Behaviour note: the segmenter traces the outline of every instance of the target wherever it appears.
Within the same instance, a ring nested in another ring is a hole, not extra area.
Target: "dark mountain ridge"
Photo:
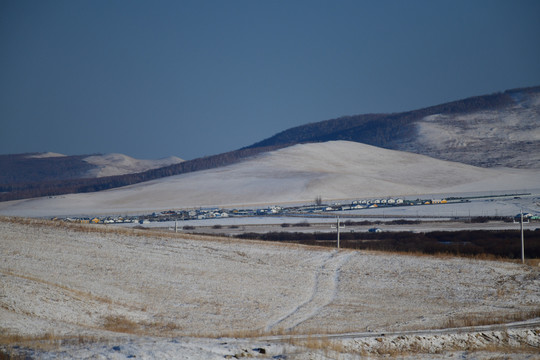
[[[381,114],[370,114],[347,116],[303,125],[288,129],[266,139],[247,147],[251,148],[263,146],[286,145],[291,145],[299,143],[320,142],[335,140],[343,140],[359,142],[386,148],[394,149],[396,144],[401,143],[406,139],[417,135],[413,125],[418,120],[430,115],[439,114],[464,114],[487,109],[496,110],[515,103],[515,94],[530,93],[540,93],[540,86],[531,88],[515,89],[488,95],[478,96],[416,110],[399,113]]]
[[[0,155],[0,184],[23,183],[57,181],[86,177],[84,175],[95,166],[82,160],[91,155],[60,156],[44,157],[37,153],[20,154]]]

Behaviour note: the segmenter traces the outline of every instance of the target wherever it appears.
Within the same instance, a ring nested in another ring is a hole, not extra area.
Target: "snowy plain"
[[[423,257],[332,249],[172,234],[27,219],[0,218],[1,249],[0,276],[0,326],[2,334],[20,334],[17,351],[39,358],[122,358],[219,359],[244,356],[263,358],[309,359],[375,357],[397,351],[401,358],[441,358],[454,355],[467,359],[481,359],[502,354],[511,359],[538,358],[534,351],[540,346],[539,318],[519,328],[493,328],[475,327],[439,333],[455,321],[470,318],[507,318],[537,311],[540,300],[540,268],[512,263],[458,258]],[[354,333],[341,338],[310,338],[315,334]],[[502,346],[493,350],[493,344]]]

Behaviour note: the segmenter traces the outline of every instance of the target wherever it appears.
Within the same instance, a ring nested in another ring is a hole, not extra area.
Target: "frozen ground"
[[[24,352],[29,346],[29,355],[41,358],[129,358],[222,359],[228,356],[252,356],[262,358],[315,359],[335,358],[352,359],[360,355],[401,354],[400,358],[444,358],[451,355],[467,359],[487,359],[494,354],[513,359],[538,359],[540,327],[537,319],[521,327],[471,328],[438,333],[432,329],[466,325],[465,321],[510,320],[538,316],[540,300],[540,269],[536,266],[457,258],[416,257],[368,252],[345,251],[237,240],[157,233],[127,229],[69,225],[59,222],[0,218],[0,329],[2,341],[23,346],[12,351]],[[339,338],[311,336],[301,338],[302,334],[353,333]]]
[[[540,182],[540,170],[497,168],[485,169],[457,163],[439,160],[416,154],[383,149],[363,144],[343,141],[298,145],[272,152],[229,166],[170,177],[97,193],[77,194],[0,203],[0,214],[37,217],[42,216],[63,216],[95,214],[116,214],[211,206],[234,206],[310,202],[320,195],[324,200],[335,199],[347,199],[449,193],[538,189]]]

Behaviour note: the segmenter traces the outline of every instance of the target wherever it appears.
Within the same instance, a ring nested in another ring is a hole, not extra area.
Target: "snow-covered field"
[[[424,194],[457,193],[481,191],[493,191],[538,189],[540,182],[540,170],[497,168],[485,169],[457,163],[439,160],[417,154],[388,150],[354,142],[334,141],[323,143],[298,145],[261,155],[230,166],[180,175],[96,193],[77,194],[0,203],[0,214],[37,217],[42,216],[61,216],[99,214],[119,214],[147,212],[205,206],[235,206],[311,202],[319,196],[326,200],[382,197],[391,196],[412,196]]]
[[[39,220],[0,217],[0,344],[5,350],[40,358],[135,358],[214,359],[249,357],[280,359],[353,359],[361,357],[394,356],[410,359],[434,359],[443,358],[486,359],[496,356],[512,359],[540,359],[540,266],[457,258],[422,257],[247,241],[108,226],[96,226]],[[540,170],[496,168],[486,169],[350,142],[334,142],[299,145],[275,151],[230,166],[171,177],[107,191],[0,203],[0,214],[36,217],[139,213],[210,206],[225,207],[309,203],[319,196],[326,201],[383,197],[413,197],[425,194],[458,194],[474,192],[531,193],[525,196],[476,200],[468,203],[342,212],[340,216],[365,214],[385,219],[389,217],[512,215],[522,210],[538,214]],[[203,226],[240,224],[258,226],[304,221],[300,218],[267,218],[239,218],[205,221]],[[508,325],[480,327],[485,321],[503,322]],[[330,227],[320,218],[316,219],[321,227]],[[527,318],[526,323],[510,323]]]
[[[431,329],[460,326],[489,319],[505,321],[537,316],[540,302],[540,267],[512,263],[453,258],[422,257],[318,248],[248,241],[157,233],[127,229],[87,226],[37,220],[0,218],[0,339],[23,347],[13,350],[23,352],[26,345],[33,349],[29,355],[41,358],[137,358],[222,359],[228,356],[290,359],[357,358],[361,355],[400,354],[400,358],[444,358],[450,355],[471,359],[486,359],[495,354],[514,359],[538,358],[540,328],[538,319],[522,327],[462,329],[441,333]],[[341,338],[310,336],[302,338],[300,334],[355,333]],[[277,334],[293,334],[289,337],[271,337]]]

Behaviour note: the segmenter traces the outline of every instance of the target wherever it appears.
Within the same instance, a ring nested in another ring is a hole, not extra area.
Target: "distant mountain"
[[[540,87],[509,90],[502,93],[474,97],[413,111],[389,114],[372,114],[349,116],[303,125],[286,130],[248,147],[253,148],[264,146],[287,146],[302,143],[324,142],[334,140],[345,140],[359,142],[389,149],[406,151],[430,156],[435,158],[484,167],[540,168]]]
[[[180,163],[184,161],[180,158],[173,156],[165,158],[153,160],[148,160],[136,159],[123,154],[112,153],[112,154],[90,156],[83,159],[86,162],[95,166],[95,168],[86,173],[92,177],[105,177],[143,172],[148,170],[160,168]]]
[[[72,179],[86,177],[86,173],[95,167],[95,166],[82,160],[89,155],[68,156],[54,153],[27,153],[25,154],[20,154],[0,155],[0,184],[16,184],[38,182],[42,182],[59,181]]]
[[[260,147],[252,149],[243,149],[206,157],[176,163],[168,166],[155,168],[135,173],[126,173],[121,175],[97,177],[88,173],[101,170],[98,166],[89,163],[83,160],[90,157],[86,155],[69,157],[54,157],[38,154],[0,155],[0,174],[6,174],[0,182],[0,202],[5,201],[46,196],[52,196],[71,193],[81,193],[92,192],[110,189],[185,173],[209,169],[231,164],[261,153],[279,148],[279,146],[274,147]],[[97,162],[104,161],[98,157]]]
[[[180,158],[172,156],[167,158],[155,160],[142,160],[133,158],[123,154],[87,155],[67,156],[62,154],[47,152],[49,153],[36,153],[5,155],[0,155],[0,184],[26,183],[60,181],[87,178],[94,178],[120,175],[143,172],[149,170],[163,167],[182,162]]]

